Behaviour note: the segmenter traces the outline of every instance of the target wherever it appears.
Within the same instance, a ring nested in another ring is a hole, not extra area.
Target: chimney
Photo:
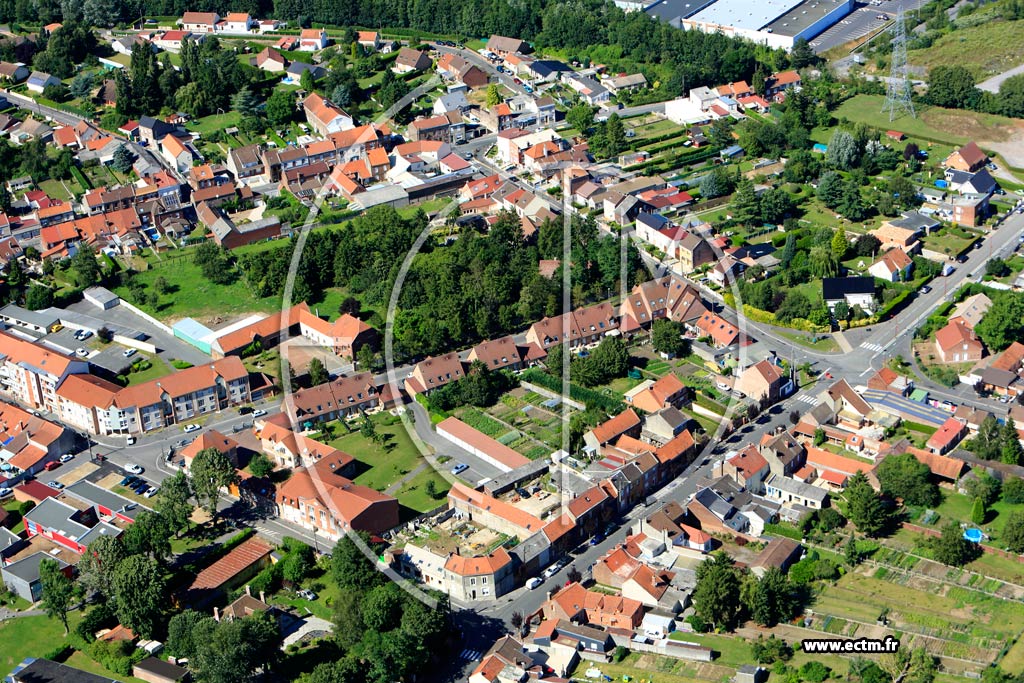
[[[265,592],[261,590],[259,594],[260,601],[265,603]]]
[[[251,594],[250,585],[246,583],[245,590],[246,595],[247,595],[251,597]]]
[[[215,621],[220,621],[219,609],[218,607],[214,607],[213,611],[214,613],[214,617]]]

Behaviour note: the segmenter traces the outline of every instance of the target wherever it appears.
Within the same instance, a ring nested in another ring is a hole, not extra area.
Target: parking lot
[[[882,6],[868,6],[860,8],[809,42],[809,44],[818,54],[833,48],[861,38],[885,26],[895,14],[896,8],[891,0],[883,0]],[[885,15],[886,19],[881,19],[881,15]]]

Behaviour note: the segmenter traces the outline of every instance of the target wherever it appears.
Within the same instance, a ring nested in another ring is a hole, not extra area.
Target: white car
[[[75,458],[74,454],[67,453],[60,456],[59,460],[61,463],[65,463],[70,461]]]
[[[537,577],[532,577],[527,581],[525,585],[528,590],[533,590],[541,586],[543,582],[541,578]]]
[[[267,411],[263,409],[256,409],[252,414],[254,418],[257,418],[262,417],[267,415]]]
[[[134,355],[137,351],[136,349],[132,348],[127,348],[129,349],[125,349],[122,353],[123,357],[128,358]]]
[[[146,499],[151,498],[157,494],[160,488],[157,487],[152,486],[143,494]]]
[[[126,472],[135,475],[141,474],[144,470],[141,466],[135,463],[128,463],[124,468]]]
[[[183,428],[186,433],[190,433],[201,430],[201,428],[198,424],[190,423]]]
[[[0,488],[0,498],[4,498],[13,494],[13,490],[9,487],[4,486]]]
[[[88,357],[89,353],[88,349],[82,348],[78,348],[75,352],[76,355],[83,358]]]
[[[554,564],[546,569],[543,574],[544,578],[549,579],[556,575],[561,568],[558,564]]]

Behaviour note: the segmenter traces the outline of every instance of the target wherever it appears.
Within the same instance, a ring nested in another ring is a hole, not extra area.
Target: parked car
[[[540,577],[533,577],[528,579],[525,585],[527,589],[532,590],[537,588],[542,585],[543,581]]]
[[[451,471],[453,475],[458,475],[470,468],[467,464],[462,463],[458,463],[453,467],[452,467]]]
[[[135,463],[128,463],[124,469],[131,474],[141,474],[144,470],[141,466]]]
[[[44,470],[51,471],[61,466],[61,462],[57,461],[49,461],[44,466]]]
[[[258,409],[252,412],[252,414],[254,418],[262,417],[266,415],[267,415],[267,411],[263,409]]]
[[[141,482],[134,487],[133,492],[137,495],[143,495],[151,486],[146,482]]]
[[[136,349],[132,348],[128,348],[128,349],[123,350],[122,355],[126,358],[133,356],[137,351]]]
[[[139,479],[137,476],[129,475],[124,477],[121,481],[119,485],[126,487],[132,487],[138,483]]]
[[[314,601],[318,599],[318,595],[314,591],[306,589],[297,591],[297,595],[302,598],[310,601]]]
[[[186,424],[183,430],[187,433],[191,433],[197,431],[201,429],[199,425],[194,423]]]
[[[932,290],[931,286],[925,285],[921,287],[920,291],[924,294],[930,293]]]
[[[4,486],[0,488],[0,498],[5,498],[13,494],[12,488]]]
[[[68,462],[74,459],[75,455],[70,453],[66,453],[62,455],[61,455],[59,459],[60,463]]]
[[[46,485],[51,488],[58,491],[64,489],[64,484],[58,481],[49,481]]]
[[[83,358],[88,357],[89,353],[88,349],[83,348],[79,348],[74,351],[76,355]]]
[[[543,574],[545,579],[549,579],[556,575],[561,568],[557,563],[552,565],[545,570]]]
[[[150,486],[147,491],[143,494],[146,499],[151,498],[156,495],[159,491],[159,487]]]

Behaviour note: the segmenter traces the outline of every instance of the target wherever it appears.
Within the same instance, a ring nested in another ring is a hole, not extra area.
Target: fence
[[[152,316],[126,301],[124,298],[121,298],[120,305],[127,308],[127,309],[163,331],[172,335],[174,334],[172,329]]]
[[[560,399],[572,408],[582,411],[587,408],[584,404],[569,398],[560,395],[543,387],[528,382],[520,381],[521,386],[540,395],[550,399]]]
[[[621,646],[635,652],[643,652],[685,660],[711,662],[713,657],[713,652],[710,648],[669,639],[660,639],[650,643],[635,641],[628,637],[612,633],[613,640],[617,646]]]

